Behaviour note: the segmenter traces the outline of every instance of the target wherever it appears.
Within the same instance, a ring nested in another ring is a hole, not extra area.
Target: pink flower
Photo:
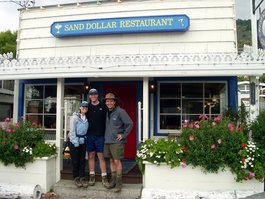
[[[32,122],[32,126],[37,126],[37,122]]]
[[[237,131],[240,132],[241,130],[240,126],[239,128],[238,126]]]
[[[216,126],[218,124],[216,122],[212,122],[212,126]]]
[[[190,128],[193,128],[194,126],[193,122],[192,124],[191,122],[189,125]]]
[[[21,116],[22,119],[26,119],[28,117],[24,116]]]
[[[20,123],[16,123],[15,125],[16,127],[20,127]]]
[[[186,122],[184,123],[183,124],[183,128],[186,128],[188,125],[188,123]]]
[[[216,121],[221,121],[222,120],[222,116],[218,116],[214,118],[214,121],[218,122]]]
[[[6,119],[5,117],[5,122],[9,122],[10,120],[11,119],[7,117]]]
[[[184,162],[180,162],[180,166],[183,168],[186,168],[187,166]]]
[[[232,123],[229,123],[228,126],[228,128],[231,132],[234,131],[234,127]]]
[[[208,116],[203,114],[200,114],[199,119],[203,119],[207,120],[208,118]]]
[[[221,138],[220,138],[217,140],[218,144],[221,144],[222,142]]]
[[[216,147],[215,143],[214,145],[213,143],[211,146],[211,149],[215,149]]]
[[[190,141],[193,141],[194,140],[194,136],[192,135],[190,135],[189,138]]]
[[[8,124],[8,122],[4,122],[2,125],[2,126],[4,129],[7,128]]]
[[[200,128],[199,122],[197,120],[194,124],[195,128]]]
[[[18,144],[14,144],[14,149],[17,150],[19,149],[19,145]]]
[[[11,133],[12,131],[12,129],[8,128],[6,130],[7,133]]]

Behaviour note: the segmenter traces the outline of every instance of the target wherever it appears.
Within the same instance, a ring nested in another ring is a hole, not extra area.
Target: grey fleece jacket
[[[110,117],[108,112],[106,115],[106,119],[105,138],[105,142],[106,144],[117,143],[125,143],[128,135],[132,129],[133,127],[133,123],[131,119],[125,110],[119,107],[117,107],[111,112]],[[118,134],[122,134],[122,138],[124,138],[120,141],[117,141],[117,136]]]

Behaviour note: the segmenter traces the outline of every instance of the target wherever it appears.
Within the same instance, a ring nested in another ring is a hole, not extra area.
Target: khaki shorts
[[[117,160],[123,159],[124,157],[124,144],[105,144],[104,147],[104,157],[107,158],[111,158]]]

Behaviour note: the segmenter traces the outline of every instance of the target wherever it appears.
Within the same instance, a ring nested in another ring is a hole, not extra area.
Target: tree
[[[15,59],[16,55],[16,46],[17,32],[11,32],[9,29],[8,31],[2,32],[0,32],[0,54],[9,53],[7,52],[12,52],[14,56]]]

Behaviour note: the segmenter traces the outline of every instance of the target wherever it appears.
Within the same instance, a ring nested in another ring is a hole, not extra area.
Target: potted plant
[[[142,172],[144,172],[144,188],[143,193],[146,193],[148,189],[152,192],[160,189],[169,190],[177,192],[186,192],[187,195],[190,190],[201,191],[208,191],[231,192],[235,191],[247,194],[263,191],[263,181],[265,168],[261,158],[262,150],[256,144],[254,140],[248,138],[237,123],[232,122],[229,118],[223,118],[219,116],[210,121],[205,115],[200,115],[201,121],[187,122],[183,124],[182,132],[177,143],[176,139],[170,140],[162,139],[156,140],[147,140],[141,144],[137,152],[137,161]],[[221,196],[214,196],[217,198]]]
[[[36,122],[30,122],[29,120],[25,119],[21,122],[14,124],[11,122],[10,118],[6,118],[5,121],[0,129],[0,168],[1,178],[0,182],[2,183],[21,184],[19,183],[32,184],[39,184],[44,192],[48,191],[55,182],[55,166],[56,148],[54,144],[50,144],[45,142],[44,137],[44,130],[38,126]]]

